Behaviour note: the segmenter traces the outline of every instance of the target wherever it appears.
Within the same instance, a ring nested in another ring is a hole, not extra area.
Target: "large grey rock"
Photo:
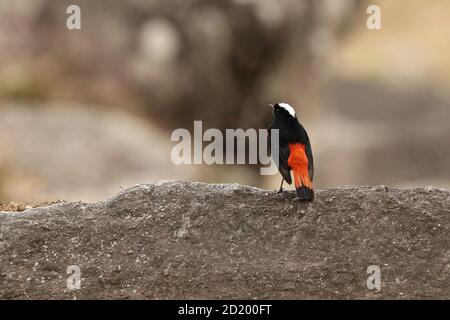
[[[393,190],[382,187],[345,187],[317,192],[316,201],[311,204],[299,202],[292,191],[279,196],[275,192],[237,185],[214,185],[184,182],[163,182],[135,186],[106,201],[91,204],[76,202],[58,204],[17,213],[5,212],[0,214],[0,298],[182,298],[448,298],[450,294],[450,199],[448,191],[431,188]],[[381,289],[378,293],[367,289],[367,267],[375,264],[381,268]],[[68,265],[78,265],[81,271],[81,289],[69,291],[66,287]]]

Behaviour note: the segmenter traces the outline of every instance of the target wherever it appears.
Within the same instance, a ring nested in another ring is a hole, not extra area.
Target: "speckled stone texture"
[[[16,213],[0,212],[0,299],[149,299],[188,298],[260,298],[265,299],[354,298],[371,299],[450,298],[450,197],[448,191],[431,188],[401,190],[382,187],[346,187],[317,191],[315,203],[301,203],[290,190],[279,196],[276,192],[236,185],[192,183],[175,181],[140,185],[127,189],[108,200],[96,203],[62,203]],[[375,264],[381,268],[381,290],[377,292],[367,289],[367,267]],[[78,265],[81,271],[81,289],[69,291],[66,286],[68,265]]]

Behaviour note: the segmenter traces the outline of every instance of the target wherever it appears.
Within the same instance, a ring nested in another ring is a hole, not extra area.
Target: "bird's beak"
[[[269,107],[273,109],[274,108],[273,104],[268,104],[268,108]]]

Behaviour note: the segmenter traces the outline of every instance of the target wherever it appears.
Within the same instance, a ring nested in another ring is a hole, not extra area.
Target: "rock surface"
[[[275,192],[237,185],[178,182],[161,182],[132,187],[105,201],[91,204],[77,202],[61,203],[15,213],[7,212],[0,213],[0,298],[70,299],[219,298],[443,298],[450,297],[450,195],[448,191],[431,188],[394,190],[383,187],[344,187],[316,192],[316,201],[311,204],[299,202],[292,191],[279,196]],[[66,285],[67,269],[71,265],[79,266],[81,273],[81,289],[69,291]],[[381,290],[377,292],[366,288],[369,265],[378,265],[381,271]]]

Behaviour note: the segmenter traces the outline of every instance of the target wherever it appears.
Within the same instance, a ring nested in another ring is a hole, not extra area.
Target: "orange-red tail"
[[[289,144],[290,152],[288,160],[288,164],[291,169],[293,173],[295,187],[298,195],[302,200],[311,201],[314,199],[314,194],[312,182],[309,176],[308,171],[308,160],[307,156],[305,152],[305,145],[300,143],[295,143],[293,144]]]

